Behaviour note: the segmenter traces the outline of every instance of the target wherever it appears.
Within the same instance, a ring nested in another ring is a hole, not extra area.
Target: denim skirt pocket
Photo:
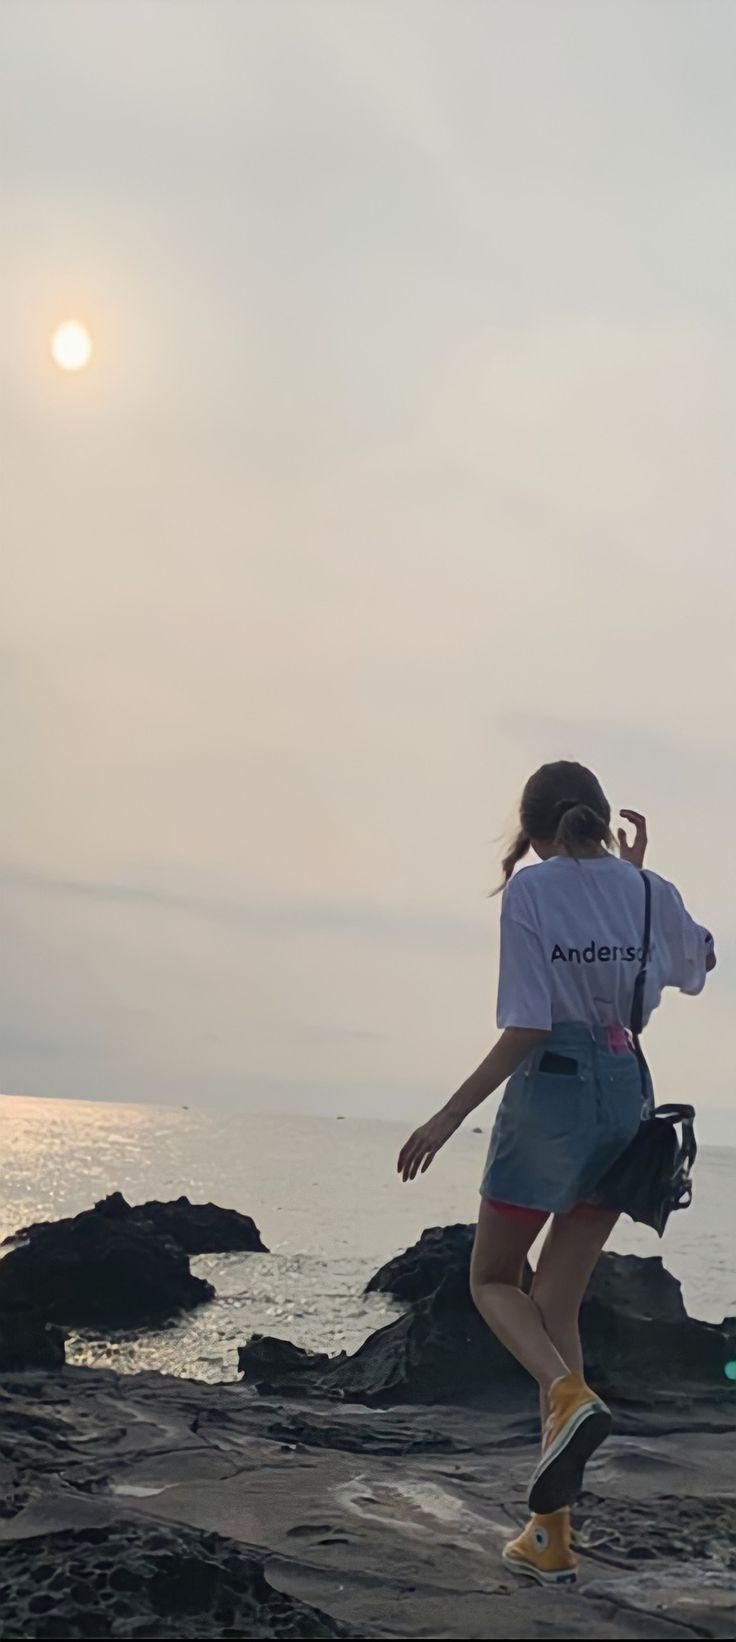
[[[583,1081],[578,1073],[572,1074],[542,1073],[535,1071],[528,1075],[522,1101],[524,1120],[538,1136],[554,1140],[573,1135],[583,1127],[584,1108],[586,1104]]]

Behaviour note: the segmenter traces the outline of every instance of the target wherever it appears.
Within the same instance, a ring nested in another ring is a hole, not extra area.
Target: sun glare
[[[89,363],[92,353],[92,341],[89,333],[85,326],[76,320],[70,320],[59,325],[53,334],[51,342],[51,353],[56,364],[65,372],[76,372],[85,368]]]

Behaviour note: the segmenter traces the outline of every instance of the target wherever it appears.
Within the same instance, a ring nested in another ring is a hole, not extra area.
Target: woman
[[[595,1203],[595,1188],[609,1166],[631,1141],[650,1102],[628,1032],[636,974],[646,963],[645,1022],[669,985],[697,995],[716,961],[711,936],[689,916],[674,885],[651,873],[652,931],[649,952],[642,951],[645,899],[641,871],[646,845],[645,819],[632,810],[621,814],[635,826],[633,844],[619,831],[620,858],[613,853],[610,806],[593,772],[576,763],[563,761],[542,766],[528,781],[522,796],[518,836],[504,863],[497,1023],[502,1034],[485,1060],[439,1112],[412,1134],[400,1153],[398,1168],[406,1182],[424,1171],[465,1118],[508,1078],[490,1142],[471,1266],[471,1293],[482,1318],[539,1384],[543,1435],[542,1454],[530,1487],[531,1522],[503,1553],[510,1566],[547,1584],[574,1580],[576,1562],[570,1548],[570,1504],[580,1489],[585,1462],[611,1430],[611,1413],[585,1382],[577,1317],[591,1274],[618,1217]],[[550,1216],[551,1221],[529,1295],[520,1288],[525,1257]],[[514,872],[531,850],[540,863]]]

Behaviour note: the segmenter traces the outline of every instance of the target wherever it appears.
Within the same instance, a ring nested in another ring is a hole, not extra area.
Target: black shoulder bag
[[[655,1108],[650,1116],[643,1117],[636,1137],[609,1169],[595,1189],[595,1200],[603,1206],[626,1214],[635,1221],[651,1226],[661,1237],[671,1212],[689,1207],[692,1197],[691,1171],[697,1154],[694,1126],[695,1113],[693,1106],[670,1104]],[[645,914],[642,964],[636,978],[631,1013],[630,1026],[641,1077],[643,1108],[650,1098],[650,1078],[640,1039],[643,1027],[644,997],[651,939],[651,884],[646,872],[641,872],[645,893]]]

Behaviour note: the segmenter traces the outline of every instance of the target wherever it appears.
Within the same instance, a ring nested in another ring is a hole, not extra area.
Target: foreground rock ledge
[[[616,1411],[616,1435],[592,1461],[574,1517],[582,1563],[576,1592],[546,1590],[513,1579],[502,1562],[502,1545],[526,1518],[525,1494],[538,1443],[536,1414],[491,1414],[448,1406],[375,1412],[349,1403],[267,1401],[233,1385],[202,1385],[150,1374],[128,1377],[95,1369],[0,1377],[0,1638],[213,1636],[443,1638],[732,1638],[736,1635],[736,1401],[699,1401],[665,1392]]]
[[[263,1394],[342,1399],[374,1406],[449,1403],[506,1411],[530,1407],[535,1393],[528,1376],[489,1332],[473,1308],[468,1289],[468,1267],[473,1227],[457,1226],[426,1231],[417,1245],[387,1264],[368,1286],[411,1303],[405,1315],[370,1336],[354,1355],[312,1354],[276,1337],[256,1335],[239,1351],[239,1365],[246,1381]],[[647,1259],[610,1253],[602,1256],[582,1308],[581,1325],[589,1376],[598,1391],[612,1401],[637,1401],[663,1389],[685,1396],[736,1402],[724,1374],[725,1363],[736,1357],[736,1326],[731,1319],[718,1327],[691,1319],[685,1310],[680,1285],[657,1258]]]
[[[82,1527],[9,1543],[2,1547],[0,1638],[101,1637],[137,1638],[338,1638],[358,1635],[322,1612],[275,1590],[265,1577],[262,1561],[239,1545],[220,1536],[183,1527],[152,1524],[123,1519],[108,1525]]]

